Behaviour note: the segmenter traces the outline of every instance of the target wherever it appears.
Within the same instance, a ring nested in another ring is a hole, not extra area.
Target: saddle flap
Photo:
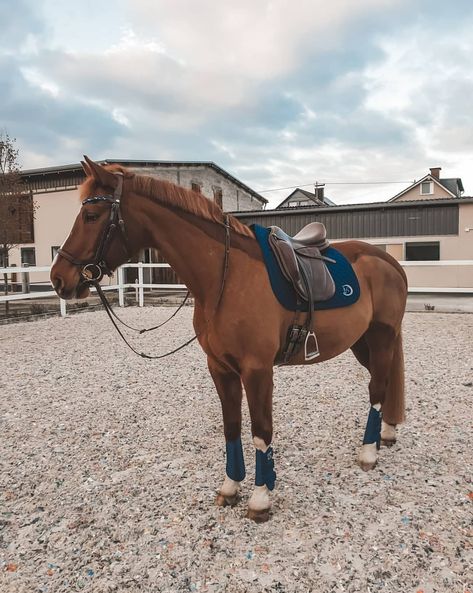
[[[291,282],[299,295],[306,300],[303,282],[300,274],[299,267],[296,255],[292,247],[287,242],[280,238],[275,233],[270,233],[269,238],[270,244],[283,274],[289,282]]]
[[[324,262],[319,249],[313,245],[294,245],[294,242],[288,241],[290,237],[277,227],[272,227],[269,236],[269,242],[283,274],[289,282],[291,282],[298,295],[305,301],[312,302],[328,300],[335,294],[335,284]]]

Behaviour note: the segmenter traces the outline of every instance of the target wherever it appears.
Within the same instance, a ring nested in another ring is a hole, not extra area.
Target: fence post
[[[123,267],[119,267],[118,270],[118,287],[119,305],[120,307],[124,307],[124,286],[123,288],[124,281],[124,272]]]
[[[144,290],[143,285],[144,283],[143,266],[141,262],[139,262],[138,265],[138,279],[139,285],[138,283],[139,289],[139,306],[142,307],[144,306]]]
[[[67,315],[66,308],[66,300],[60,298],[60,313],[62,317],[65,317]]]
[[[22,292],[28,294],[30,291],[30,277],[29,272],[22,272]],[[23,267],[28,267],[28,263],[24,263],[26,264],[23,264]]]

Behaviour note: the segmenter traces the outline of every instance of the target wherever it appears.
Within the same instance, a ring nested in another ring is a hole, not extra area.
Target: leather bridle
[[[127,259],[130,259],[131,255],[123,218],[121,212],[121,202],[123,183],[123,175],[120,173],[115,173],[118,182],[113,195],[99,195],[86,198],[82,202],[82,206],[89,204],[105,203],[110,204],[110,214],[105,228],[101,236],[94,256],[92,260],[79,260],[62,248],[58,249],[57,254],[76,266],[81,266],[80,274],[84,282],[89,283],[100,282],[104,275],[111,276],[113,272],[106,261],[107,250],[117,229],[120,231],[120,235],[122,239],[121,243],[126,251]]]

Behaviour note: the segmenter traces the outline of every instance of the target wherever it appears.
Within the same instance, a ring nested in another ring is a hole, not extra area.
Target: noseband
[[[103,232],[92,260],[81,260],[77,259],[62,248],[58,249],[57,253],[62,257],[74,265],[82,267],[80,273],[84,282],[91,283],[100,282],[104,275],[111,276],[113,272],[105,260],[106,253],[117,228],[121,232],[122,242],[129,260],[131,256],[123,219],[120,208],[123,184],[123,175],[120,173],[115,173],[118,183],[113,195],[99,195],[87,198],[82,201],[82,206],[89,204],[96,204],[102,202],[110,204],[110,215],[106,226]]]

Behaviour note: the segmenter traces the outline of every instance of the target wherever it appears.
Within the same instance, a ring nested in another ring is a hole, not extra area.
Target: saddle
[[[329,300],[335,293],[336,287],[333,279],[325,263],[327,261],[335,263],[333,259],[324,256],[321,252],[329,247],[325,226],[319,222],[311,222],[292,238],[276,225],[270,228],[269,243],[284,276],[293,286],[299,298],[308,303],[308,314],[305,326],[293,325],[289,328],[285,349],[283,354],[286,363],[304,341],[305,347],[305,360],[311,360],[319,355],[318,345],[315,334],[312,328],[312,319],[316,302]]]
[[[284,275],[293,286],[299,296],[305,301],[312,303],[316,301],[324,301],[330,299],[335,294],[335,284],[326,266],[324,261],[335,261],[323,256],[320,252],[328,248],[329,242],[326,237],[326,230],[324,224],[317,222],[311,222],[292,238],[278,227],[273,226],[270,231],[269,240],[275,256]]]

